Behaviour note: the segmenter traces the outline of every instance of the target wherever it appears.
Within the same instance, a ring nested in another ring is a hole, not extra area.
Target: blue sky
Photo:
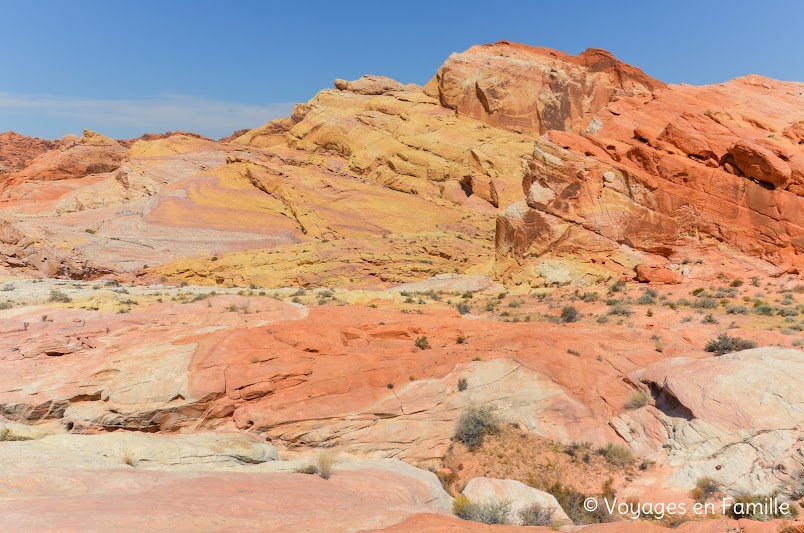
[[[2,23],[0,43],[0,129],[52,139],[87,127],[120,138],[158,131],[189,130],[216,137],[287,114],[293,103],[307,100],[338,77],[353,79],[365,73],[388,75],[404,82],[425,83],[449,54],[476,44],[504,39],[578,53],[589,47],[604,48],[653,76],[670,83],[715,83],[751,73],[804,82],[804,2],[789,0],[765,3],[734,1],[617,2],[518,2],[436,1],[376,2],[162,1],[141,0],[126,2],[87,0],[76,2],[1,0]]]

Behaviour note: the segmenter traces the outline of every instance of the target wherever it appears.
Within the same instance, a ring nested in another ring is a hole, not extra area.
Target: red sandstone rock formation
[[[57,142],[24,136],[11,131],[0,134],[0,174],[10,172],[15,172],[24,169],[30,161],[43,153],[54,149],[58,146]]]

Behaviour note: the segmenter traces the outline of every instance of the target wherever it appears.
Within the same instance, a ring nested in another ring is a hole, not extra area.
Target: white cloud
[[[79,131],[85,127],[115,136],[137,136],[142,133],[182,130],[194,132],[215,137],[224,136],[238,129],[256,127],[276,118],[289,115],[293,107],[292,103],[279,103],[264,105],[247,104],[213,100],[199,97],[176,95],[138,99],[92,99],[52,96],[17,95],[0,92],[0,114],[24,119],[28,118],[38,123],[46,123],[49,117],[61,124],[76,124]]]

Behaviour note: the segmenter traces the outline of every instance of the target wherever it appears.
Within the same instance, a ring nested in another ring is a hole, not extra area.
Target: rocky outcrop
[[[541,134],[548,130],[584,131],[590,126],[596,113],[607,104],[620,98],[640,94],[647,94],[665,84],[646,75],[639,69],[621,62],[608,52],[598,49],[589,49],[577,56],[573,56],[549,49],[532,47],[501,41],[495,44],[475,46],[464,52],[450,56],[426,88],[431,94],[437,94],[442,105],[455,111],[460,116],[468,116],[506,130],[530,134]]]
[[[241,433],[210,432],[168,436],[126,432],[116,432],[103,435],[53,435],[38,439],[0,442],[4,460],[0,468],[0,492],[6,496],[0,504],[5,529],[14,531],[63,529],[79,531],[138,530],[159,531],[209,531],[210,525],[241,530],[298,530],[335,532],[391,526],[420,513],[447,519],[451,498],[444,492],[434,474],[394,460],[378,461],[357,461],[347,456],[339,457],[332,476],[328,479],[293,472],[307,462],[304,457],[281,462],[270,444]]]
[[[684,86],[658,87],[652,93],[626,96],[604,106],[596,113],[593,126],[582,132],[550,131],[538,139],[523,182],[524,199],[501,215],[497,224],[498,271],[502,277],[540,284],[537,266],[546,261],[583,256],[590,276],[599,276],[599,265],[610,264],[609,275],[628,274],[640,263],[652,263],[659,267],[677,267],[683,258],[706,255],[706,249],[724,243],[734,256],[742,254],[759,257],[777,266],[778,271],[801,272],[804,254],[804,201],[801,181],[804,170],[804,152],[793,135],[803,108],[801,84],[782,82],[751,76],[718,85],[702,87]]]
[[[8,132],[0,133],[0,180],[4,179],[2,174],[16,172],[25,168],[31,160],[46,152],[57,148],[58,144],[57,142],[24,136],[9,130]]]
[[[8,177],[3,184],[3,191],[27,182],[36,181],[53,181],[80,178],[89,175],[111,172],[119,168],[127,150],[118,143],[107,137],[86,129],[82,137],[72,136],[67,136],[60,141],[58,150],[52,150],[41,154],[22,170]]]
[[[741,491],[767,493],[786,484],[804,468],[804,444],[801,439],[804,429],[804,351],[792,349],[760,348],[713,358],[699,360],[676,358],[654,364],[631,374],[632,381],[642,385],[654,398],[653,405],[624,414],[612,420],[611,426],[636,449],[653,454],[670,464],[674,471],[671,481],[676,487],[691,488],[699,478],[706,476],[714,479],[732,493]]]

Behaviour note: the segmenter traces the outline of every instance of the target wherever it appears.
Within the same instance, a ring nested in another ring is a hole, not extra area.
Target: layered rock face
[[[702,87],[674,86],[655,89],[652,93],[621,98],[602,107],[584,132],[550,131],[538,139],[523,182],[523,199],[509,207],[497,222],[498,273],[506,278],[532,282],[550,282],[544,266],[558,260],[570,265],[568,279],[579,280],[611,273],[632,275],[634,267],[641,263],[685,273],[681,261],[703,257],[724,243],[732,256],[758,257],[776,266],[778,271],[801,272],[804,240],[804,149],[797,133],[804,115],[803,84],[780,82],[750,75],[721,85]]]
[[[414,281],[445,273],[492,274],[502,281],[533,286],[593,281],[621,274],[632,278],[639,264],[665,281],[696,274],[682,260],[715,257],[722,263],[760,260],[766,273],[799,272],[802,254],[803,126],[801,85],[750,76],[710,87],[667,86],[596,48],[575,56],[500,41],[452,55],[424,88],[375,75],[336,83],[284,118],[219,142],[184,133],[152,135],[119,143],[89,131],[82,137],[69,136],[21,170],[2,174],[0,212],[4,229],[2,260],[5,268],[48,276],[92,277],[107,272],[135,272],[162,264],[154,273],[205,284],[261,283],[266,284],[377,286]],[[7,135],[4,147],[20,144]]]

